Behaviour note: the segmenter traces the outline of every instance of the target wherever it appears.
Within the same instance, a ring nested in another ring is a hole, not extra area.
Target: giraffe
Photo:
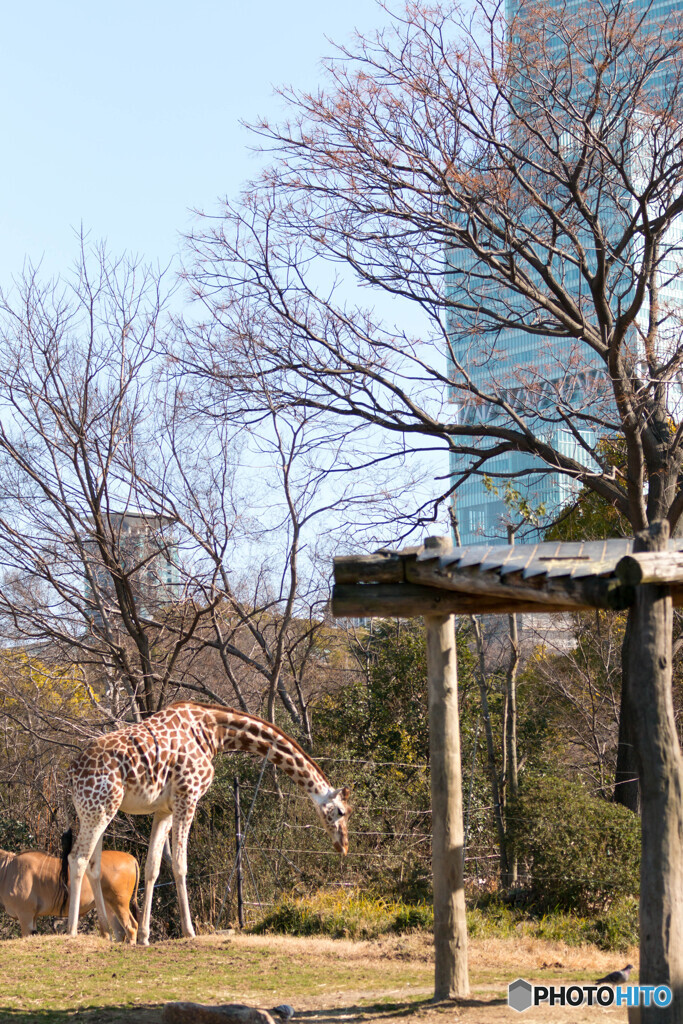
[[[334,790],[318,765],[280,728],[259,718],[228,707],[184,701],[174,703],[141,722],[97,738],[86,747],[70,766],[69,779],[80,829],[69,858],[71,883],[68,934],[76,936],[82,881],[87,869],[100,921],[107,921],[100,883],[100,858],[104,831],[119,809],[129,814],[154,814],[145,867],[145,898],[137,943],[148,946],[153,888],[159,872],[162,852],[168,833],[172,830],[172,858],[183,936],[194,937],[186,887],[188,835],[198,801],[208,789],[214,777],[213,759],[220,750],[244,751],[267,758],[291,777],[312,801],[336,851],[346,855],[348,848],[349,787]]]

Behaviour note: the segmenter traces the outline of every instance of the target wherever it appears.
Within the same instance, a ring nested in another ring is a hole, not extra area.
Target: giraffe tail
[[[61,838],[62,852],[60,879],[59,885],[61,897],[60,912],[60,916],[64,916],[68,906],[69,898],[69,870],[68,857],[73,845],[73,830],[70,828],[63,833]]]

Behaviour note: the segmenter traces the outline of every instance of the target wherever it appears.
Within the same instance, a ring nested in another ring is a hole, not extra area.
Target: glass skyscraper
[[[520,326],[502,326],[494,333],[490,325],[477,325],[475,315],[465,322],[455,305],[447,310],[446,323],[455,362],[466,371],[474,388],[503,397],[514,409],[515,401],[524,398],[525,420],[555,450],[590,467],[590,451],[599,439],[599,433],[590,427],[590,415],[581,415],[579,427],[564,426],[556,417],[543,415],[543,383],[574,390],[567,403],[585,414],[591,388],[584,387],[604,373],[604,365],[586,358],[574,377],[567,372],[576,343],[570,339],[530,334]],[[537,515],[539,527],[552,521],[579,490],[572,478],[549,470],[547,464],[529,455],[513,452],[494,457],[461,483],[454,496],[462,544],[507,541],[507,523],[515,520],[514,506],[522,501]],[[461,249],[446,253],[446,294],[457,301],[459,288],[470,287],[468,273],[473,269],[475,256]],[[493,404],[453,390],[453,413],[459,422],[475,425],[497,416]],[[670,267],[664,263],[661,272],[672,276],[662,287],[663,302],[683,309],[683,294],[678,276],[679,267],[673,265],[683,233],[678,229],[666,238],[674,256]],[[525,316],[516,293],[499,284],[483,282],[475,275],[482,306],[520,308],[519,321]],[[683,0],[646,4],[645,0],[633,0],[626,10],[632,13],[647,13],[642,29],[662,23],[671,11],[680,10]],[[646,132],[633,132],[630,141],[629,172],[637,178],[639,164],[648,163]],[[559,272],[565,288],[578,297],[584,286],[577,267],[568,262]],[[546,9],[571,16],[589,8],[585,0],[547,0]],[[603,201],[601,216],[620,233],[628,212],[617,199],[612,215]],[[460,456],[451,456],[451,471],[455,478],[473,463]],[[529,414],[528,383],[536,386],[538,415]],[[510,26],[519,6],[518,0],[507,0],[506,17]],[[652,90],[666,88],[664,68],[652,81]],[[525,85],[521,80],[517,93],[523,97]],[[591,241],[587,233],[582,238],[590,250]],[[572,146],[571,133],[567,133],[566,146]],[[637,262],[639,255],[634,249],[630,258]],[[482,438],[482,448],[492,443]],[[536,532],[530,526],[527,536]]]

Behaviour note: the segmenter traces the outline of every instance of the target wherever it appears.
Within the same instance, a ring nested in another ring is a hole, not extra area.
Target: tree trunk
[[[499,867],[502,885],[507,886],[509,877],[509,865],[505,827],[503,819],[502,798],[499,775],[496,764],[495,749],[488,700],[483,631],[480,619],[474,615],[470,617],[474,633],[478,657],[478,671],[477,676],[485,733],[487,752],[487,768],[491,790],[493,813],[498,837]],[[505,770],[505,758],[503,758],[503,775]]]
[[[505,791],[506,837],[509,832],[509,805],[515,801],[518,793],[518,759],[517,736],[517,692],[516,687],[520,656],[516,614],[511,614],[509,618],[510,655],[507,674],[506,713],[506,764],[505,773],[506,787]],[[517,884],[518,870],[516,854],[511,850],[506,850],[508,862],[508,873],[504,884],[509,886]]]
[[[435,1000],[469,996],[467,956],[467,929],[465,908],[463,847],[464,843],[460,739],[458,709],[456,642],[453,616],[427,616],[426,622],[429,701],[429,727],[433,833],[432,844],[435,963]],[[436,548],[441,540],[444,547],[451,547],[446,538],[428,538]]]
[[[619,722],[619,731],[614,793],[614,802],[621,804],[636,813],[640,812],[640,794],[638,760],[636,753],[636,721],[630,698],[629,675],[631,668],[631,658],[629,653],[634,632],[635,607],[629,608],[622,649],[622,686]]]
[[[637,727],[635,742],[641,781],[642,833],[640,916],[640,985],[670,985],[674,998],[669,1008],[642,1008],[642,1024],[682,1024],[683,1013],[683,768],[674,719],[672,696],[672,603],[668,588],[649,584],[637,586],[628,674],[629,697]],[[649,530],[636,535],[634,551],[660,551],[666,549],[668,538],[668,522],[654,523]]]

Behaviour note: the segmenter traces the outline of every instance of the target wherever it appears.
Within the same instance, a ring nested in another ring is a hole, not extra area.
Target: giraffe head
[[[345,855],[348,851],[348,820],[351,810],[349,802],[350,794],[350,788],[345,786],[343,788],[329,791],[323,800],[317,803],[318,812],[326,830],[332,839],[333,845],[336,851]]]

